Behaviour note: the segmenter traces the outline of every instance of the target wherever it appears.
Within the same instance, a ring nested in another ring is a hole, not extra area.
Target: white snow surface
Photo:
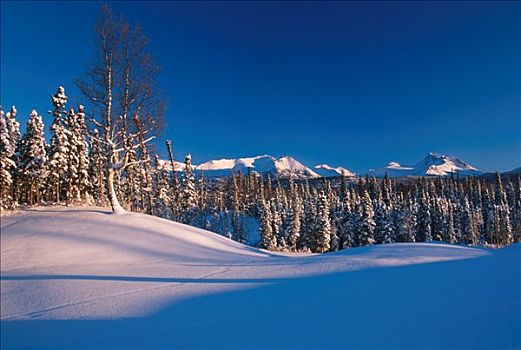
[[[104,208],[61,208],[57,207],[28,210],[1,218],[1,348],[93,349],[206,348],[239,349],[291,348],[330,349],[517,349],[521,347],[521,267],[521,248],[519,244],[499,250],[430,243],[382,245],[352,249],[321,255],[276,254],[243,245],[204,230],[141,214],[112,215]]]
[[[368,174],[380,177],[386,174],[390,177],[415,176],[446,176],[452,174],[459,174],[463,176],[474,175],[481,175],[480,171],[471,165],[453,156],[446,155],[442,155],[430,152],[425,158],[413,165],[403,165],[397,162],[389,162],[385,167],[375,170],[370,170]]]

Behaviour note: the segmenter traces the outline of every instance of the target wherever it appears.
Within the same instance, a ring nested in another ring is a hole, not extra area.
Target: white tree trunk
[[[115,193],[114,181],[115,171],[113,167],[110,167],[109,169],[107,182],[108,186],[109,198],[113,213],[114,214],[121,214],[126,213],[125,209],[121,206],[117,198],[116,191]]]

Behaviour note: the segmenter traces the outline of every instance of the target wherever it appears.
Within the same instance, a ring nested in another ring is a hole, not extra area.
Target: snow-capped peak
[[[241,172],[244,174],[250,171],[263,175],[269,174],[277,178],[316,178],[321,176],[292,157],[288,156],[277,158],[266,154],[252,157],[234,158],[226,158],[208,161],[198,165],[193,165],[194,169],[200,172],[204,172],[206,177],[216,177],[227,176],[233,173]],[[180,167],[176,164],[176,170],[183,170],[185,167]],[[164,162],[167,167],[169,162]]]
[[[445,155],[438,154],[430,152],[423,160],[416,164],[416,167],[420,169],[425,169],[425,175],[439,175],[443,176],[452,173],[477,172],[477,169],[469,164],[453,156]]]
[[[318,173],[323,177],[331,177],[344,175],[350,177],[355,176],[357,175],[353,172],[343,167],[334,167],[327,164],[322,164],[315,166],[315,171]]]
[[[295,159],[289,156],[285,156],[275,160],[275,168],[277,169],[277,173],[281,174],[283,177],[300,178],[315,178],[321,176]]]
[[[453,156],[445,155],[430,152],[421,160],[413,165],[403,165],[397,162],[389,162],[385,167],[369,172],[371,174],[375,176],[382,176],[387,173],[387,175],[391,177],[410,176],[424,176],[428,175],[435,176],[446,176],[452,174],[460,174],[464,176],[469,175],[477,175],[481,173],[476,168],[465,162]]]

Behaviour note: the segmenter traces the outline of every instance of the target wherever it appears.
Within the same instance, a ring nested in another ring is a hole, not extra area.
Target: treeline
[[[258,230],[260,237],[259,245],[270,250],[325,252],[366,245],[383,243],[440,241],[473,245],[482,244],[502,246],[521,240],[521,176],[503,181],[498,173],[494,182],[472,177],[458,179],[454,177],[422,178],[404,181],[391,179],[361,178],[355,181],[343,177],[333,184],[326,179],[311,186],[307,181],[281,180],[274,181],[252,172],[244,175],[239,173],[227,178],[205,180],[204,176],[195,178],[189,154],[182,169],[177,169],[170,142],[166,143],[169,161],[162,161],[145,143],[137,143],[138,147],[129,147],[124,168],[117,172],[110,185],[110,170],[114,166],[112,145],[104,140],[96,128],[89,129],[85,121],[85,107],[65,110],[67,99],[64,88],[60,86],[51,99],[53,107],[51,112],[50,143],[46,142],[44,122],[36,110],[29,115],[25,135],[21,135],[15,106],[8,113],[0,112],[0,209],[13,209],[21,205],[52,204],[89,204],[109,206],[112,196],[128,210],[146,213],[208,229],[244,243]]]
[[[271,180],[250,172],[245,175],[239,173],[228,178],[208,182],[201,178],[195,185],[195,189],[190,192],[182,185],[185,197],[181,197],[181,203],[186,203],[187,194],[192,193],[190,203],[196,203],[188,216],[177,216],[166,203],[176,203],[175,190],[164,180],[159,216],[202,227],[243,242],[257,230],[251,219],[257,223],[261,247],[271,250],[324,252],[367,245],[400,242],[420,242],[439,241],[462,244],[502,246],[521,241],[521,176],[502,180],[499,173],[492,183],[482,178],[470,177],[459,179],[455,177],[424,177],[405,180],[366,178],[350,179],[343,177],[333,182],[325,178],[311,185],[308,181],[296,180]],[[160,166],[157,171],[163,171],[164,177],[169,175]]]
[[[321,186],[310,187],[307,183],[297,185],[290,180],[285,188],[279,185],[259,202],[260,210],[262,245],[268,249],[297,250],[309,250],[315,252],[325,252],[366,245],[399,242],[419,242],[438,241],[474,245],[480,244],[500,246],[521,241],[521,178],[503,183],[498,173],[493,184],[478,178],[470,177],[459,180],[453,177],[428,178],[424,177],[404,182],[390,179],[361,178],[356,182],[347,183],[346,179],[342,178],[339,186],[333,187],[326,179]]]

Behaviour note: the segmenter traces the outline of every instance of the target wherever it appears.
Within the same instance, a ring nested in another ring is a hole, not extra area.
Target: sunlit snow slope
[[[101,208],[42,208],[1,218],[1,348],[97,349],[200,348],[244,349],[257,348],[370,348],[377,349],[406,348],[503,349],[520,347],[521,308],[520,267],[521,249],[519,245],[495,251],[442,244],[397,244],[360,248],[318,256],[290,256],[270,253],[242,245],[206,231],[148,216],[136,214],[113,216]]]

